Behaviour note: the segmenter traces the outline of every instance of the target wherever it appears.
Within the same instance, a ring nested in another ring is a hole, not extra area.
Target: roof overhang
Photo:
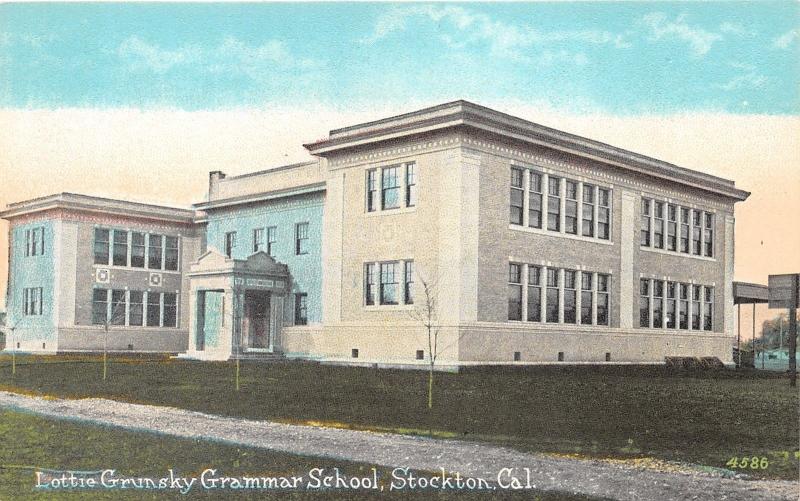
[[[736,188],[732,181],[689,169],[596,141],[547,127],[465,101],[456,101],[394,117],[331,131],[328,139],[304,145],[310,153],[324,157],[343,151],[363,147],[367,145],[441,130],[459,128],[491,134],[533,145],[552,149],[605,163],[629,171],[683,184],[742,201],[751,193]]]
[[[733,290],[734,304],[752,304],[769,303],[769,290],[767,285],[733,281]]]

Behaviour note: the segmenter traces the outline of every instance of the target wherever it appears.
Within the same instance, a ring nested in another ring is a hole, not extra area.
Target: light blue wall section
[[[7,326],[14,328],[13,332],[8,332],[7,346],[15,347],[17,342],[21,342],[21,349],[42,349],[42,342],[49,343],[48,349],[55,348],[56,338],[55,312],[57,307],[54,303],[55,281],[54,233],[56,226],[54,221],[46,220],[13,227],[10,232],[11,245],[10,250],[10,269],[7,293]],[[23,289],[42,287],[42,315],[24,316]],[[44,255],[25,256],[26,240],[25,231],[36,228],[44,228]]]
[[[205,312],[204,321],[205,349],[213,349],[219,347],[220,338],[220,334],[222,326],[222,304],[224,296],[224,292],[209,291],[205,291]]]
[[[307,314],[309,323],[322,323],[321,299],[322,295],[322,232],[324,193],[318,193],[292,197],[275,201],[252,204],[240,209],[227,209],[223,211],[210,211],[208,216],[207,233],[208,249],[213,248],[224,254],[225,233],[237,231],[237,243],[233,256],[237,259],[246,259],[253,252],[253,232],[255,228],[277,227],[277,240],[273,254],[277,261],[288,265],[292,278],[292,292],[305,292],[307,296]],[[309,222],[308,243],[308,255],[295,255],[295,224]],[[287,302],[286,316],[291,318],[293,314],[293,298]]]

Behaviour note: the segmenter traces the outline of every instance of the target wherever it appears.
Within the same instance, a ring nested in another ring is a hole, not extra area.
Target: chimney
[[[216,186],[221,180],[225,179],[226,175],[224,172],[218,170],[209,172],[209,180],[208,197],[208,201],[213,200],[217,194]]]

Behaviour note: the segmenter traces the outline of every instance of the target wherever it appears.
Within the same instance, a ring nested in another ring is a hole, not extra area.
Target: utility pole
[[[790,308],[789,313],[789,367],[790,387],[796,387],[797,368],[796,367],[797,335],[797,308]]]

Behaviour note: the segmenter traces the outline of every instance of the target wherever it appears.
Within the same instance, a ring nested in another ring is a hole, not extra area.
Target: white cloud
[[[762,87],[769,79],[764,75],[758,72],[755,65],[735,61],[728,63],[728,66],[740,71],[740,74],[733,77],[723,84],[716,84],[713,86],[728,91],[745,88],[754,89]],[[750,103],[745,102],[742,106],[746,106]]]
[[[676,38],[688,43],[695,57],[701,57],[710,51],[714,43],[723,39],[722,35],[710,32],[702,28],[695,26],[691,26],[685,22],[685,16],[679,16],[673,21],[668,20],[666,14],[659,12],[652,12],[642,17],[640,22],[650,30],[650,40],[657,41],[664,39]]]
[[[361,39],[362,43],[373,44],[395,33],[405,31],[410,20],[417,19],[434,23],[439,31],[441,40],[450,47],[460,49],[470,44],[487,44],[490,53],[494,56],[534,62],[547,62],[556,59],[586,60],[586,54],[560,49],[556,51],[544,51],[545,56],[528,53],[530,48],[566,42],[575,42],[593,45],[608,44],[618,48],[631,47],[624,34],[617,34],[601,30],[582,30],[542,31],[526,24],[512,24],[497,20],[485,14],[459,6],[423,5],[393,7],[379,17],[371,34]]]
[[[788,49],[800,36],[800,30],[796,29],[787,32],[773,39],[772,44],[773,48],[784,49]]]
[[[747,29],[746,27],[739,23],[730,22],[726,22],[721,23],[719,27],[720,32],[740,36],[751,36],[755,34],[752,30]]]
[[[265,72],[275,67],[294,67],[304,69],[313,68],[319,66],[314,60],[297,58],[291,54],[285,43],[279,40],[269,40],[260,45],[252,46],[233,37],[226,37],[217,46],[208,48],[189,44],[170,49],[149,43],[135,36],[124,39],[115,52],[122,59],[127,61],[131,70],[137,71],[145,70],[161,74],[177,67],[194,66],[201,71],[213,73],[241,73],[255,79],[262,78]]]

